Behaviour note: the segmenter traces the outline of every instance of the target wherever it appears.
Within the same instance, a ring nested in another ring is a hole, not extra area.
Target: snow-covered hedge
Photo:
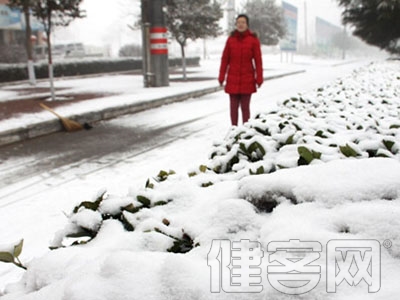
[[[142,60],[133,58],[117,58],[113,59],[99,58],[92,58],[88,59],[71,59],[53,62],[54,74],[55,77],[71,76],[93,74],[125,71],[140,70],[142,67]],[[0,68],[0,82],[6,82],[24,80],[28,78],[26,64],[15,64],[5,65],[3,64]],[[46,62],[35,63],[35,72],[36,78],[48,78],[48,66]],[[195,66],[199,65],[200,57],[190,57],[186,59],[187,65]],[[182,62],[180,58],[171,58],[169,61],[169,67],[175,67],[180,66]]]
[[[90,201],[78,204],[69,217],[67,226],[57,234],[53,244],[56,248],[77,244],[77,246],[58,249],[30,262],[24,277],[20,282],[7,288],[5,299],[117,299],[287,299],[295,297],[279,293],[268,284],[268,268],[271,264],[266,249],[270,241],[288,241],[295,238],[304,241],[318,241],[323,247],[332,239],[357,239],[385,241],[386,248],[381,247],[382,288],[379,293],[369,294],[366,285],[347,287],[335,294],[326,293],[326,277],[322,276],[319,285],[305,295],[306,299],[364,299],[367,294],[374,299],[397,299],[398,289],[396,283],[400,277],[400,160],[399,141],[400,75],[398,63],[381,63],[371,65],[320,89],[283,101],[276,110],[261,114],[244,125],[233,129],[223,141],[215,144],[208,162],[200,166],[194,166],[185,174],[161,172],[153,178],[143,181],[143,187],[124,196],[108,195],[103,190]],[[238,293],[210,294],[210,271],[208,257],[214,239],[236,241],[245,240],[258,241],[265,250],[261,265],[263,290],[260,294]],[[324,250],[317,262],[323,276],[326,270],[327,259]]]
[[[71,245],[84,244],[96,237],[103,223],[107,220],[118,220],[127,232],[134,231],[139,222],[140,218],[138,212],[155,207],[165,205],[173,200],[169,197],[160,199],[161,194],[154,193],[154,188],[156,184],[166,180],[171,175],[176,173],[173,171],[161,171],[154,179],[154,183],[147,181],[145,189],[139,194],[124,198],[106,195],[106,191],[101,189],[92,201],[84,201],[75,207],[70,217],[70,221],[67,227],[57,233],[50,248],[55,249],[64,246],[68,239],[72,239]],[[169,227],[170,223],[168,219],[165,218],[158,222],[153,223],[146,231],[153,231],[164,235],[170,238],[171,244],[167,251],[177,253],[185,253],[191,250],[194,246],[192,238],[181,229]]]
[[[233,128],[224,140],[214,145],[208,163],[192,170],[188,175],[198,186],[205,188],[226,180],[238,180],[251,175],[272,173],[282,169],[294,168],[303,165],[315,165],[341,159],[392,158],[400,161],[400,120],[399,116],[400,100],[400,71],[385,64],[372,64],[366,68],[355,71],[347,77],[338,80],[317,90],[282,101],[276,110],[260,114],[243,126]],[[161,172],[155,179],[156,184],[148,180],[144,189],[122,200],[114,197],[99,202],[98,197],[93,202],[83,203],[74,210],[66,230],[59,233],[53,246],[62,247],[64,238],[84,236],[94,239],[103,221],[110,218],[119,219],[127,231],[133,231],[137,223],[134,216],[143,208],[148,209],[160,205],[166,205],[174,199],[157,191],[170,174]],[[296,204],[302,201],[304,197],[299,198],[284,187],[280,186],[256,193],[243,192],[242,197],[250,201],[260,210],[270,212],[278,205],[280,196],[284,196]],[[397,190],[393,187],[394,191],[383,197],[392,199],[398,196]],[[174,236],[177,240],[183,238],[179,234]]]
[[[278,169],[290,168],[302,165],[313,164],[351,157],[358,158],[383,157],[400,157],[400,110],[400,72],[395,69],[389,70],[380,65],[372,65],[367,69],[357,70],[347,77],[307,94],[301,94],[281,102],[277,110],[258,115],[244,126],[234,128],[225,140],[215,144],[209,167],[217,173],[236,172],[240,173],[244,176],[249,174],[271,173]]]

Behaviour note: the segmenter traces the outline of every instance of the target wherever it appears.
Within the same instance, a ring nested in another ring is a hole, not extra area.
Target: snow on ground
[[[261,299],[294,299],[289,295],[283,294],[272,288],[267,270],[273,264],[269,262],[267,250],[269,242],[295,240],[319,242],[322,246],[321,256],[315,263],[321,267],[321,282],[312,290],[303,296],[307,299],[398,299],[397,283],[400,278],[400,222],[398,218],[400,211],[400,181],[396,180],[400,176],[398,109],[400,105],[400,76],[398,63],[383,63],[371,65],[318,90],[299,95],[284,101],[272,110],[262,113],[247,124],[232,129],[223,141],[217,141],[209,154],[213,156],[207,163],[193,162],[187,171],[169,172],[142,178],[142,187],[134,187],[125,195],[110,193],[93,195],[91,204],[86,203],[76,209],[62,230],[56,234],[52,246],[66,246],[27,261],[28,270],[24,274],[22,280],[5,288],[3,299]],[[263,292],[259,293],[210,293],[210,269],[207,258],[213,242],[217,239],[234,241],[247,240],[260,242],[265,253],[261,264]],[[378,293],[369,293],[365,281],[353,288],[342,282],[337,288],[337,293],[327,293],[327,242],[333,240],[375,240],[388,247],[381,246],[381,287]],[[82,233],[88,237],[95,235],[94,239],[81,245],[67,246],[77,239],[66,237],[70,233]],[[178,248],[186,254],[168,252],[177,242],[181,242]],[[275,202],[272,212],[263,209],[263,203]],[[78,203],[71,203],[69,214]],[[43,207],[50,212],[54,207]]]
[[[84,93],[89,93],[104,94],[105,97],[82,102],[58,108],[57,112],[66,117],[73,116],[77,110],[83,113],[100,111],[106,108],[131,104],[193,91],[193,85],[189,85],[185,82],[179,82],[171,81],[169,87],[143,88],[142,75],[112,75],[106,74],[101,76],[81,78],[64,78],[55,80],[55,88],[64,89],[56,93],[60,96]],[[219,57],[208,60],[201,61],[201,66],[187,68],[193,74],[188,74],[188,78],[192,76],[197,77],[210,78],[214,77],[215,79],[196,81],[196,89],[200,89],[214,87],[218,86],[217,80],[219,64]],[[0,127],[2,131],[9,130],[20,127],[26,127],[33,124],[49,120],[55,117],[45,111],[26,115],[22,118],[18,116],[5,120],[0,120]],[[264,76],[281,74],[283,72],[298,71],[304,69],[300,64],[280,63],[278,55],[265,55],[264,58],[266,69],[264,72]],[[3,87],[0,91],[0,102],[31,98],[33,94],[19,94],[16,90],[22,90],[31,87],[27,84],[20,84]],[[39,88],[49,88],[49,83],[45,80],[41,80],[36,87]],[[44,92],[42,93],[34,93],[35,97],[47,97],[49,93]],[[313,64],[326,64],[325,60],[312,60]],[[183,76],[179,74],[170,75],[173,80]],[[310,62],[310,59],[302,57],[300,61]],[[337,61],[330,60],[328,63],[333,64]]]
[[[58,81],[56,83],[57,88],[68,88],[68,95],[84,93],[105,93],[111,96],[107,96],[100,98],[76,103],[72,106],[66,106],[58,108],[57,112],[62,115],[67,117],[73,115],[76,110],[82,113],[92,112],[99,111],[109,108],[137,103],[144,101],[155,99],[192,91],[194,89],[183,83],[173,83],[168,87],[164,87],[145,89],[142,83],[138,78],[140,76],[130,75],[115,75],[111,81],[108,75],[97,78],[93,78]],[[23,119],[19,116],[14,117],[0,122],[1,130],[4,131],[16,128],[22,127],[52,119],[54,116],[45,111],[26,115],[25,114]],[[198,82],[197,87],[198,89],[216,86],[215,80]],[[37,85],[41,87],[47,87],[47,83],[43,82]]]

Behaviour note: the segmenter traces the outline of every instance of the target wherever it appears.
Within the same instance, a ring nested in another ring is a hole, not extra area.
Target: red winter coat
[[[256,92],[256,83],[259,87],[263,82],[263,75],[262,60],[260,42],[256,35],[249,30],[242,33],[235,30],[227,40],[223,53],[221,61],[219,76],[219,82],[222,84],[225,80],[226,72],[227,74],[227,80],[225,88],[225,92],[229,94],[250,94]]]

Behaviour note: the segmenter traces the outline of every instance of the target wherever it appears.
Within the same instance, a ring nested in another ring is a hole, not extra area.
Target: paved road
[[[222,92],[219,92],[185,102],[174,104],[108,121],[100,122],[91,130],[72,133],[61,132],[6,146],[0,147],[0,207],[11,204],[6,201],[7,196],[35,186],[49,178],[58,178],[57,184],[62,184],[71,180],[75,177],[83,176],[103,170],[113,165],[122,163],[134,157],[154,149],[160,149],[157,155],[163,156],[162,148],[182,139],[188,139],[197,132],[202,132],[206,134],[215,133],[222,139],[229,127],[227,95]],[[252,108],[253,112],[262,110],[277,101],[296,94],[300,91],[304,91],[316,88],[340,76],[348,74],[356,68],[368,62],[356,62],[338,66],[305,66],[308,72],[265,82],[264,87],[252,98]]]

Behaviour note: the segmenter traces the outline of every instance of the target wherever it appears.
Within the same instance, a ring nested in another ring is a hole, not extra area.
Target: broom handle
[[[49,111],[55,115],[59,118],[62,119],[62,117],[49,107],[42,103],[40,103],[40,106],[45,109]]]

